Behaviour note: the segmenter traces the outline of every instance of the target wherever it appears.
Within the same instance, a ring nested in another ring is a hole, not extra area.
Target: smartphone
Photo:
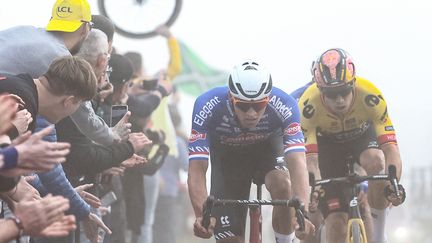
[[[105,194],[105,195],[100,198],[102,206],[107,207],[111,205],[113,203],[117,201],[117,198],[114,192],[113,191],[109,191],[109,192]]]
[[[128,106],[126,105],[113,105],[111,108],[111,117],[110,126],[112,127],[116,125],[124,116],[127,112],[128,110]]]

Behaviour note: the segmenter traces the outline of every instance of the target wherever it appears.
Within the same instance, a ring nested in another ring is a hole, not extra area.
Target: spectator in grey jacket
[[[75,113],[71,115],[71,118],[77,126],[80,131],[93,141],[99,144],[107,146],[125,139],[130,132],[130,128],[131,124],[126,121],[126,118],[122,120],[114,128],[109,128],[102,118],[96,115],[92,107],[91,102],[86,102],[80,106],[80,107]],[[107,69],[110,56],[110,43],[106,35],[101,30],[93,29],[90,33],[87,39],[83,44],[77,55],[86,59],[92,66],[99,81],[98,90],[104,92],[105,88],[110,85],[107,81]]]
[[[80,131],[93,141],[99,144],[107,146],[126,138],[130,131],[130,124],[125,119],[120,122],[112,129],[110,129],[103,119],[96,115],[94,110],[90,101],[89,101],[82,104],[76,112],[70,116],[73,121],[77,126]],[[100,91],[106,84],[107,80],[106,73],[110,56],[107,36],[101,31],[97,29],[93,29],[77,54],[77,56],[83,57],[85,59],[91,64],[99,82],[98,86]]]

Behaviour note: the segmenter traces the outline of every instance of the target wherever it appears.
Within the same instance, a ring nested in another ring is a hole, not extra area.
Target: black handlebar
[[[296,198],[294,198],[290,200],[289,206],[295,208],[295,213],[297,222],[299,226],[299,230],[302,231],[306,230],[305,229],[305,210],[304,203],[298,199]]]
[[[393,186],[397,188],[396,169],[394,165],[390,165],[388,168],[389,172],[388,174],[379,174],[375,175],[361,176],[355,173],[350,174],[344,177],[340,177],[324,179],[315,181],[314,176],[311,172],[309,175],[309,182],[311,187],[319,186],[327,184],[336,183],[352,185],[355,185],[365,181],[382,180],[387,180],[391,182]]]
[[[344,177],[329,178],[327,179],[318,180],[311,184],[312,187],[319,186],[327,184],[336,183],[352,185],[355,185],[365,181],[378,180],[390,180],[390,176],[387,174],[382,174],[365,176],[361,176],[355,173]]]
[[[210,220],[211,214],[213,208],[219,206],[235,206],[239,205],[246,206],[271,205],[276,206],[284,206],[291,207],[295,208],[297,221],[299,225],[299,228],[302,232],[305,228],[305,214],[304,203],[299,200],[300,199],[295,198],[288,200],[264,200],[260,199],[250,200],[241,200],[219,199],[215,199],[214,196],[210,195],[205,202],[203,206],[203,213],[202,226],[207,229],[210,224]]]
[[[352,173],[344,177],[331,178],[319,180],[315,181],[315,176],[311,173],[309,173],[309,182],[313,192],[315,187],[333,183],[340,184],[345,184],[353,186],[365,181],[380,180],[386,180],[390,182],[392,187],[394,191],[391,193],[390,187],[386,187],[384,192],[388,200],[388,194],[395,193],[399,197],[402,195],[404,201],[406,196],[405,191],[402,185],[398,184],[396,173],[396,167],[393,165],[389,165],[388,170],[388,174],[373,175],[365,176],[361,176],[355,173]],[[311,197],[312,199],[312,194]]]

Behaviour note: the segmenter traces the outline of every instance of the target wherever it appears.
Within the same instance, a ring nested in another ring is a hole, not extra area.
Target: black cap
[[[112,42],[115,28],[113,22],[108,18],[102,15],[92,15],[92,21],[94,25],[93,28],[98,29],[104,32],[107,36],[109,42]]]
[[[127,52],[123,55],[126,57],[132,62],[134,70],[134,73],[141,69],[142,67],[142,57],[140,53],[139,52],[129,51],[131,52]]]
[[[132,64],[129,59],[121,55],[117,54],[112,54],[110,59],[109,61],[109,65],[112,69],[112,73],[110,75],[109,79],[111,83],[115,86],[117,85],[121,85],[129,80],[132,76],[133,72],[133,68]]]

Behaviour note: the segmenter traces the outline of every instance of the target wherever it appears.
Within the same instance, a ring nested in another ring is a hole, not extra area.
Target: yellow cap
[[[77,30],[84,22],[91,22],[91,15],[90,6],[87,0],[57,0],[53,7],[52,12],[52,16],[46,28],[47,31],[52,31],[73,32]]]

